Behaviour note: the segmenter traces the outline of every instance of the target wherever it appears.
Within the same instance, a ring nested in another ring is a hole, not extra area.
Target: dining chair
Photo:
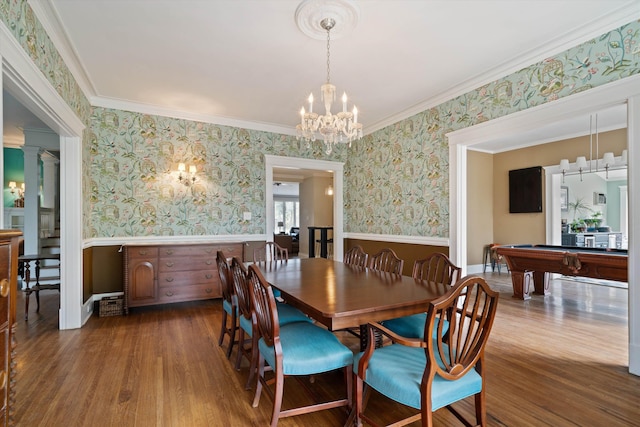
[[[415,260],[413,268],[412,275],[413,279],[429,281],[445,286],[450,286],[455,283],[460,276],[461,268],[456,266],[444,253],[434,253],[423,259]],[[426,319],[426,312],[416,314],[388,320],[381,322],[384,326],[399,335],[409,338],[422,338]],[[446,323],[446,318],[442,320]]]
[[[346,264],[352,265],[360,267],[367,267],[368,255],[363,249],[360,245],[355,245],[346,252],[343,257],[343,262]]]
[[[384,248],[377,253],[371,256],[369,262],[369,269],[402,275],[404,260],[400,259],[392,249],[388,248]]]
[[[238,313],[236,297],[233,288],[232,279],[230,273],[230,268],[227,259],[222,251],[217,251],[216,260],[223,300],[222,320],[219,341],[219,346],[223,345],[225,335],[229,335],[229,343],[226,354],[227,358],[230,357],[235,341],[235,337],[238,326],[237,313]],[[230,325],[227,324],[230,318]]]
[[[253,254],[253,262],[259,264],[263,264],[279,262],[287,262],[289,258],[288,251],[287,249],[282,247],[274,242],[266,242],[264,246],[254,249]]]
[[[260,337],[258,343],[259,352],[258,361],[258,379],[253,407],[258,406],[263,386],[272,401],[271,427],[275,427],[281,418],[344,406],[351,407],[353,353],[328,330],[308,322],[297,322],[284,325],[280,324],[276,304],[271,285],[265,280],[257,265],[249,265],[250,293]],[[346,397],[289,409],[282,410],[285,376],[308,376],[333,371],[341,368],[344,372],[346,387]],[[265,376],[265,364],[271,367],[274,376],[269,382]],[[273,390],[269,385],[275,380]]]
[[[231,271],[234,289],[236,295],[239,314],[239,346],[236,358],[235,369],[239,371],[241,362],[243,356],[246,357],[250,364],[249,373],[245,388],[250,390],[252,381],[256,371],[258,358],[257,349],[257,340],[259,336],[255,323],[255,317],[253,312],[250,294],[248,278],[248,272],[241,260],[234,256],[231,265]],[[284,324],[298,322],[312,322],[310,318],[296,308],[284,303],[276,302],[279,319],[280,324]]]
[[[445,407],[466,425],[486,425],[484,366],[484,351],[495,317],[499,293],[492,290],[483,278],[476,276],[466,276],[455,283],[448,292],[430,303],[422,339],[407,339],[396,334],[378,323],[369,323],[368,332],[371,338],[375,329],[387,337],[394,343],[379,348],[369,345],[366,350],[354,357],[355,397],[355,412],[356,424],[360,426],[363,420],[373,426],[377,425],[365,411],[363,404],[371,388],[390,399],[420,412],[393,425],[402,425],[421,420],[423,426],[432,426],[432,412]],[[476,421],[472,423],[465,419],[453,404],[474,395]],[[440,316],[449,318],[449,327],[445,333],[442,323],[437,321]]]

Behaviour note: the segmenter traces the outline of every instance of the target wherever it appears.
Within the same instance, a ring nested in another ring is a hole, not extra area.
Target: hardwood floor
[[[248,364],[244,361],[240,372],[235,371],[217,343],[221,316],[220,300],[133,309],[129,316],[99,318],[95,314],[82,329],[59,332],[57,321],[59,294],[49,290],[41,296],[41,312],[37,314],[32,303],[28,322],[23,321],[24,301],[21,292],[18,298],[17,359],[15,421],[18,426],[260,426],[269,424],[271,402],[264,394],[258,408],[251,408],[253,392],[244,390]],[[535,296],[526,302],[511,298],[510,276],[504,272],[484,275],[501,294],[497,316],[486,352],[487,382],[487,417],[489,426],[640,426],[640,377],[628,374],[627,290],[569,281],[552,280],[550,297]],[[341,408],[281,420],[280,426],[341,426],[347,415]],[[381,422],[390,422],[408,410],[372,394],[368,409],[380,414]],[[305,382],[306,387],[325,393],[341,393],[342,380],[339,373],[317,376],[315,383]],[[306,400],[301,385],[294,380],[287,380],[284,407]],[[447,411],[437,411],[434,422],[439,426],[460,425]],[[339,336],[354,350],[359,345],[349,334]],[[466,415],[472,411],[472,402],[464,402],[461,407]]]

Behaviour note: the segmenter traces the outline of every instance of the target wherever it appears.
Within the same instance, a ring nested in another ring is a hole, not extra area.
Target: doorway
[[[265,155],[265,179],[266,189],[265,193],[266,211],[266,237],[273,236],[275,228],[273,193],[273,185],[274,181],[273,174],[274,168],[303,169],[308,170],[327,171],[333,173],[333,237],[334,241],[333,248],[333,253],[334,259],[342,260],[343,252],[343,240],[344,236],[343,227],[344,222],[343,213],[344,202],[343,201],[343,170],[344,164],[340,162],[288,157]]]
[[[467,172],[466,164],[467,150],[469,146],[479,147],[495,138],[511,136],[513,141],[517,141],[518,132],[529,131],[544,124],[551,123],[561,119],[598,110],[614,104],[627,102],[628,111],[628,144],[629,156],[628,181],[630,187],[638,185],[638,172],[631,166],[640,164],[640,150],[637,146],[640,142],[640,75],[636,75],[539,106],[484,123],[447,134],[449,142],[450,185],[450,255],[453,262],[461,266],[465,275],[467,268]],[[640,316],[640,291],[633,286],[629,286],[629,372],[640,376],[640,326],[637,320]],[[629,254],[630,260],[628,270],[629,282],[633,284],[634,278],[640,277],[640,265],[634,262],[640,252],[640,239],[635,230],[640,230],[640,199],[629,192]]]

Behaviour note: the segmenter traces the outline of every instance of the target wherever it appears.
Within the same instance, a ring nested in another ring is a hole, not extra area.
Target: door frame
[[[85,308],[83,300],[83,242],[82,187],[82,143],[81,138],[85,125],[47,79],[30,58],[4,23],[0,23],[0,66],[2,86],[60,137],[60,228],[64,231],[60,237],[60,249],[61,263],[60,280],[62,284],[60,291],[59,329],[79,329],[90,316],[92,307]],[[3,167],[0,163],[0,173],[4,175]],[[0,221],[4,221],[4,215],[0,215]],[[0,113],[3,104],[0,100]]]

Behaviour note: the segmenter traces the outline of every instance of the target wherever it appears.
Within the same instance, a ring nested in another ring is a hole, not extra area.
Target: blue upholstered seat
[[[279,325],[282,326],[290,323],[303,322],[311,323],[313,320],[296,308],[284,303],[277,302],[276,304],[278,313]],[[252,329],[251,320],[244,316],[240,316],[240,326],[250,338],[252,335]]]
[[[283,356],[283,375],[310,375],[335,370],[345,367],[353,362],[353,353],[337,339],[335,335],[327,330],[307,322],[297,322],[280,326],[280,338]],[[265,360],[270,366],[275,367],[275,352],[273,346],[267,346],[263,338],[259,340],[259,349]]]
[[[417,409],[421,408],[420,400],[421,396],[420,386],[425,369],[426,361],[425,349],[421,348],[407,347],[396,343],[382,348],[376,349],[369,363],[366,373],[366,383],[384,395],[403,404]],[[458,380],[453,381],[447,380],[436,374],[432,384],[432,407],[433,411],[457,401],[480,392],[482,388],[482,377],[472,368],[468,373]],[[362,353],[355,355],[353,368],[357,370]],[[443,366],[442,362],[438,360],[438,365]]]
[[[412,315],[393,319],[382,322],[382,325],[399,335],[409,338],[415,338],[424,339],[424,333],[425,324],[427,316],[425,312]],[[449,323],[444,319],[443,332],[446,332]],[[434,335],[437,328],[437,322],[434,330]]]

